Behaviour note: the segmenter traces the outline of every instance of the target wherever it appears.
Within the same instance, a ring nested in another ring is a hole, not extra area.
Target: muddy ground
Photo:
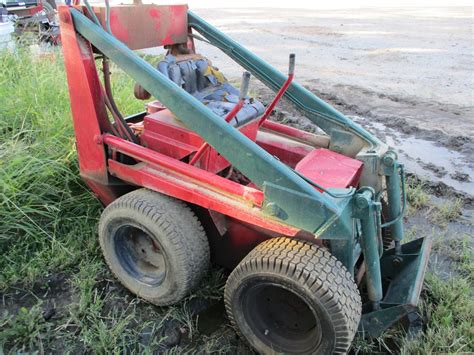
[[[434,245],[429,268],[447,279],[453,271],[452,264],[458,262],[460,245],[466,240],[473,247],[474,144],[472,136],[474,129],[471,10],[466,8],[422,9],[410,9],[333,11],[327,10],[195,10],[202,16],[277,67],[285,71],[288,52],[297,53],[297,80],[360,124],[396,148],[411,175],[411,181],[422,182],[426,195],[412,197],[423,201],[410,208],[406,218],[407,239],[433,237]],[[213,270],[214,275],[224,275],[206,281],[202,292],[189,298],[176,307],[158,308],[137,299],[116,282],[101,261],[90,288],[82,283],[85,277],[55,273],[28,286],[20,284],[0,293],[0,307],[12,314],[19,314],[23,308],[37,307],[37,317],[31,321],[41,324],[44,343],[49,347],[39,352],[94,351],[93,343],[100,344],[101,335],[85,333],[84,329],[104,321],[107,327],[106,343],[119,338],[115,319],[128,319],[127,327],[137,327],[137,331],[117,348],[128,353],[151,349],[158,351],[202,353],[249,353],[250,349],[238,339],[225,317],[221,294],[227,271]],[[271,119],[311,131],[316,127],[283,101]],[[199,44],[200,51],[208,56],[231,79],[239,78],[240,70],[207,45]],[[95,319],[89,314],[80,314],[85,290],[93,296],[88,308],[100,301],[102,305]],[[254,81],[252,89],[266,104],[273,94]],[[39,350],[33,346],[22,350]]]

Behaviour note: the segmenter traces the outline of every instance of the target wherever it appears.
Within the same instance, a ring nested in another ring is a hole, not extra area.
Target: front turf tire
[[[209,244],[205,233],[198,219],[188,206],[181,201],[146,189],[139,189],[122,196],[106,207],[102,214],[99,225],[99,235],[100,245],[109,268],[121,283],[133,293],[154,304],[161,306],[170,305],[178,302],[195,289],[209,268],[210,260]]]
[[[361,298],[353,278],[344,266],[329,252],[309,242],[284,237],[271,239],[260,244],[248,254],[234,270],[228,278],[225,289],[225,306],[230,320],[240,335],[247,340],[254,349],[263,354],[281,353],[290,354],[323,354],[346,353],[350,346],[361,318]]]

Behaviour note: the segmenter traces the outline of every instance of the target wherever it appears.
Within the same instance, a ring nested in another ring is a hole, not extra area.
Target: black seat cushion
[[[231,85],[225,78],[219,70],[211,65],[207,59],[198,55],[186,56],[185,59],[178,59],[172,55],[167,55],[164,60],[158,63],[158,70],[175,83],[209,107],[213,112],[224,118],[234,107],[238,100],[239,94],[239,90]],[[243,107],[236,116],[230,123],[235,126],[240,126],[262,115],[264,111],[264,107],[262,103],[252,98],[247,98]]]

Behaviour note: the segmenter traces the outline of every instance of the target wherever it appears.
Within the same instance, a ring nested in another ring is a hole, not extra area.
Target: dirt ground
[[[474,85],[474,57],[472,49],[472,8],[464,7],[442,8],[371,8],[344,10],[246,9],[213,9],[193,10],[199,15],[276,67],[286,72],[288,53],[295,52],[297,57],[296,80],[337,106],[340,111],[351,116],[359,123],[396,148],[407,168],[419,176],[465,194],[474,195]],[[219,50],[199,41],[197,50],[206,55],[229,77],[239,78],[242,69],[229,59],[223,58]]]

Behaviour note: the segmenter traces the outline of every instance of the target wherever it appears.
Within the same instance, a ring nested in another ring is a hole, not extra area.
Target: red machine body
[[[265,239],[276,235],[308,237],[313,241],[315,236],[284,224],[262,212],[263,192],[230,166],[229,162],[210,146],[193,166],[188,163],[205,142],[202,138],[188,128],[166,108],[156,101],[150,102],[146,113],[128,118],[127,123],[142,126],[142,131],[137,144],[108,133],[111,129],[104,101],[104,95],[98,75],[92,46],[76,33],[66,7],[60,7],[61,31],[79,159],[81,175],[103,204],[107,205],[123,194],[139,187],[145,187],[187,202],[194,206],[203,223],[209,236],[215,261],[227,266],[233,266],[256,245]],[[325,188],[357,187],[362,169],[362,162],[328,150],[329,140],[327,136],[313,134],[270,121],[260,121],[261,116],[241,126],[236,128],[274,156],[316,184]],[[127,15],[128,7],[111,7],[111,27],[115,35],[128,44],[130,48],[141,48],[152,45],[169,45],[188,41],[188,47],[194,50],[192,37],[187,38],[186,5],[168,6],[148,5],[138,9],[142,28],[154,27],[158,30],[153,37],[137,39],[120,28],[128,28],[137,17]],[[99,7],[94,7],[97,16],[103,19],[103,10]],[[165,18],[174,18],[172,23],[161,22]]]
[[[116,38],[127,45],[131,49],[138,49],[169,45],[176,43],[185,43],[188,37],[187,24],[187,5],[164,5],[158,6],[151,4],[144,4],[139,6],[133,5],[116,5],[110,8],[110,25],[112,32]],[[106,9],[102,6],[93,7],[99,20],[105,29],[106,24]]]
[[[199,135],[189,130],[167,109],[163,109],[147,115],[144,118],[144,129],[143,133],[140,137],[140,141],[142,145],[156,151],[180,160],[187,158],[203,145],[205,142]],[[213,149],[207,149],[199,160],[195,166],[214,173],[218,173],[230,166],[230,163]],[[256,140],[258,122],[255,120],[239,128],[241,132],[251,139]],[[152,106],[156,107],[158,103],[154,102]]]

